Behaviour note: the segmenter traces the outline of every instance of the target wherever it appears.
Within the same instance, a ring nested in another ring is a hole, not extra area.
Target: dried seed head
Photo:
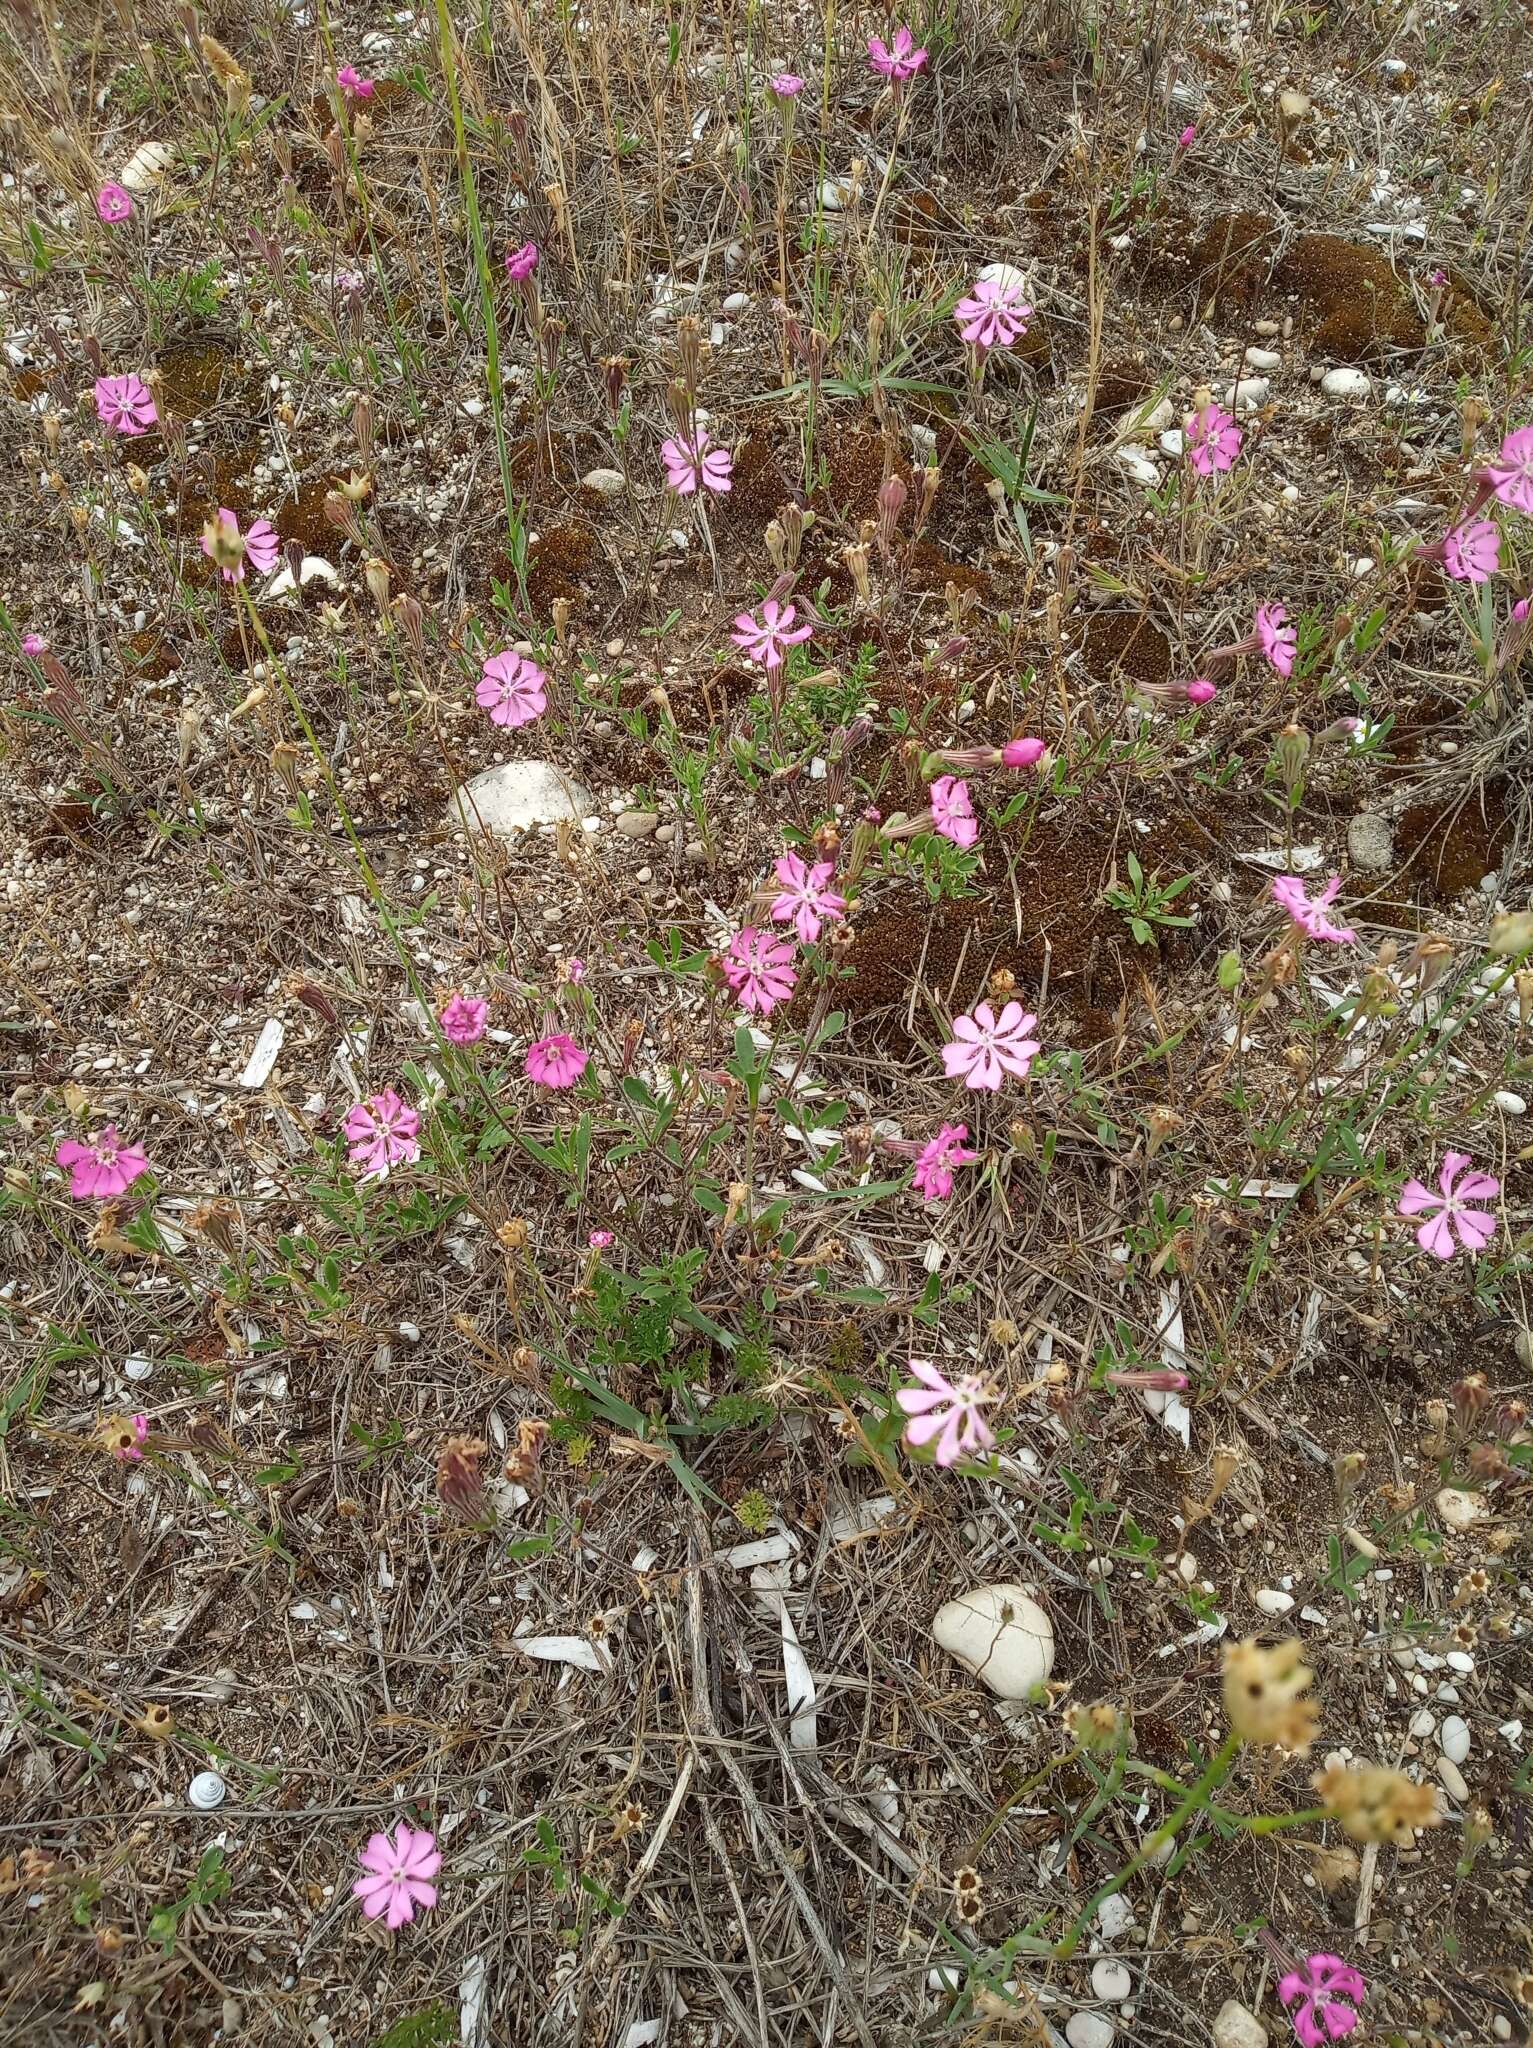
[[[485,1506],[485,1492],[481,1461],[489,1446],[477,1437],[455,1435],[445,1440],[439,1449],[436,1472],[437,1493],[444,1507],[464,1521],[476,1521],[482,1516]]]
[[[639,1803],[630,1799],[622,1806],[614,1817],[612,1827],[612,1841],[617,1842],[644,1827],[647,1819],[646,1809]]]
[[[515,1253],[525,1249],[531,1237],[526,1221],[518,1216],[505,1221],[497,1228],[496,1235],[498,1240],[506,1250]]]
[[[689,314],[679,317],[676,326],[680,380],[690,402],[689,412],[696,401],[703,348],[700,324],[695,316]]]
[[[533,1346],[524,1344],[516,1346],[511,1355],[511,1364],[515,1376],[523,1382],[531,1384],[537,1380],[541,1363],[539,1354]]]
[[[174,1731],[175,1719],[172,1710],[162,1702],[152,1702],[145,1707],[138,1724],[141,1732],[153,1740],[160,1741],[168,1740]]]
[[[866,544],[860,542],[843,548],[842,559],[852,580],[858,597],[864,604],[871,602],[871,588],[869,574],[869,552]]]
[[[415,656],[420,660],[424,655],[423,610],[419,602],[411,594],[403,592],[393,599],[390,608],[391,614],[403,632]]]
[[[1358,1451],[1337,1455],[1332,1462],[1332,1476],[1338,1507],[1344,1511],[1357,1492],[1367,1462],[1365,1453]]]
[[[1455,1417],[1461,1429],[1468,1430],[1476,1423],[1489,1404],[1491,1395],[1484,1373],[1476,1373],[1462,1378],[1449,1390]]]
[[[988,1338],[994,1344],[1003,1348],[1012,1348],[1020,1342],[1021,1334],[1017,1325],[1010,1318],[996,1317],[991,1319],[987,1331]]]
[[[1401,1771],[1379,1766],[1352,1767],[1335,1762],[1313,1777],[1312,1783],[1323,1806],[1353,1840],[1364,1842],[1391,1842],[1401,1847],[1413,1847],[1417,1831],[1438,1825],[1444,1817],[1434,1787],[1418,1784]]]
[[[272,770],[292,798],[296,801],[301,793],[298,775],[299,749],[289,740],[279,740],[273,747],[269,758]]]
[[[507,1454],[504,1469],[506,1478],[514,1483],[530,1486],[538,1475],[544,1446],[549,1436],[549,1425],[539,1418],[524,1418],[518,1422],[516,1447]]]
[[[364,565],[364,578],[368,591],[380,613],[385,613],[388,605],[391,574],[389,564],[381,558],[374,556],[368,558]]]

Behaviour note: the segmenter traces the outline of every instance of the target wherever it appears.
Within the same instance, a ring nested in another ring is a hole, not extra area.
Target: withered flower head
[[[481,1461],[488,1448],[484,1441],[475,1437],[456,1435],[444,1440],[438,1453],[436,1479],[438,1496],[447,1509],[465,1522],[479,1521],[485,1510],[485,1492]]]
[[[1313,1673],[1302,1661],[1302,1645],[1292,1638],[1268,1647],[1248,1638],[1226,1650],[1223,1681],[1224,1704],[1233,1730],[1245,1742],[1300,1752],[1308,1748],[1319,1725],[1317,1705],[1301,1696],[1313,1680]]]
[[[1349,1766],[1331,1763],[1311,1780],[1322,1804],[1354,1841],[1389,1843],[1402,1847],[1413,1847],[1417,1830],[1439,1825],[1443,1817],[1435,1788],[1417,1783],[1401,1771],[1379,1766]]]
[[[508,1453],[504,1467],[505,1477],[511,1482],[527,1486],[537,1478],[544,1445],[549,1435],[549,1425],[539,1418],[523,1418],[517,1425],[517,1445]]]

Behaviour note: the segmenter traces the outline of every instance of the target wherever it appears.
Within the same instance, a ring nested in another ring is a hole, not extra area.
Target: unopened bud
[[[206,522],[202,537],[205,550],[218,568],[232,573],[241,567],[246,553],[246,545],[233,515],[221,510]]]
[[[865,604],[871,603],[871,588],[869,576],[869,553],[866,544],[858,542],[843,549],[842,558],[855,587],[858,598]]]
[[[388,563],[377,557],[369,557],[364,566],[364,580],[369,593],[381,614],[385,613],[388,605],[390,582],[390,571]]]

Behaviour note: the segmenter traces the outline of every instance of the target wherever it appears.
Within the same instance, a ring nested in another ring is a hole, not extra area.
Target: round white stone
[[[1255,1603],[1263,1613],[1273,1617],[1285,1615],[1294,1607],[1295,1601],[1293,1596],[1278,1589],[1262,1588],[1255,1595]]]
[[[1132,1975],[1125,1965],[1113,1958],[1101,1958],[1093,1965],[1091,1973],[1092,1988],[1096,1996],[1106,2002],[1121,2003],[1132,1995]]]
[[[1461,1765],[1468,1757],[1471,1746],[1471,1732],[1466,1722],[1460,1715],[1450,1715],[1443,1720],[1439,1739],[1442,1754],[1455,1765]]]
[[[226,1795],[225,1782],[216,1771],[204,1771],[195,1775],[188,1788],[188,1801],[194,1807],[203,1811],[210,1811],[221,1805]]]
[[[1065,2035],[1072,2048],[1110,2048],[1115,2036],[1114,2024],[1103,2015],[1092,2012],[1076,2012],[1066,2024]]]
[[[1334,398],[1354,398],[1363,399],[1371,396],[1372,386],[1371,380],[1366,373],[1356,367],[1344,366],[1327,371],[1320,381],[1323,395]]]
[[[1047,1615],[1020,1585],[1002,1583],[973,1589],[944,1604],[933,1620],[932,1632],[935,1642],[1003,1699],[1024,1700],[1049,1677],[1055,1652],[1053,1628]]]
[[[1436,1768],[1438,1778],[1451,1797],[1462,1806],[1468,1802],[1469,1789],[1461,1771],[1447,1756],[1439,1757]]]

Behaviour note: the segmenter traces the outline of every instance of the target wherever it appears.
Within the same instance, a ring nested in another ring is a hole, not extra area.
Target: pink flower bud
[[[1181,133],[1179,139],[1179,147],[1185,150],[1191,147],[1196,135],[1196,129],[1195,124],[1188,124]]]
[[[1167,1393],[1184,1391],[1190,1382],[1187,1373],[1174,1369],[1108,1371],[1106,1377],[1108,1382],[1119,1387]]]
[[[1215,683],[1207,678],[1195,678],[1186,685],[1185,693],[1189,702],[1199,706],[1210,702],[1217,694]]]
[[[1033,766],[1041,760],[1046,751],[1046,744],[1040,739],[1033,737],[1021,737],[1006,743],[1002,750],[1002,764],[1008,769],[1021,769]]]

